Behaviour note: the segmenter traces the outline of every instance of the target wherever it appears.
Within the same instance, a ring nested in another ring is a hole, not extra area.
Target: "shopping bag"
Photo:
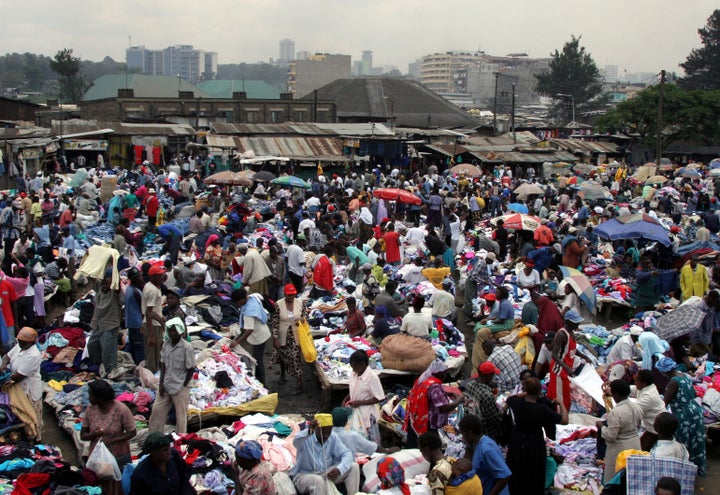
[[[666,457],[658,457],[652,456],[630,456],[627,460],[627,495],[645,495],[653,493],[658,480],[662,477],[673,477],[681,484],[681,494],[694,494],[694,485],[698,466],[690,462]]]
[[[101,440],[98,442],[90,455],[86,464],[86,468],[94,472],[99,479],[111,479],[116,481],[120,481],[122,477],[117,461],[113,455]]]
[[[298,323],[297,329],[298,343],[301,349],[304,358],[307,363],[312,363],[316,361],[317,357],[317,351],[315,347],[309,324],[308,324],[307,320],[303,320]]]

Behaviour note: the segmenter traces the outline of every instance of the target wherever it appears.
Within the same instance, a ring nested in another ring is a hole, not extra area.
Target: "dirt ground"
[[[280,398],[276,412],[280,414],[293,413],[310,417],[318,412],[323,412],[322,391],[317,378],[309,365],[305,365],[303,383],[306,392],[296,395],[291,395],[295,387],[294,380],[290,380],[284,385],[277,385],[280,371],[278,366],[271,367],[267,365],[271,352],[269,345],[265,358],[268,381],[267,387],[272,392],[278,392]],[[74,445],[69,435],[59,428],[53,410],[46,405],[44,411],[43,442],[56,445],[62,450],[64,458],[72,465],[80,466],[80,462]],[[720,495],[720,431],[714,442],[708,439],[708,475],[704,478],[697,478],[695,494]],[[463,303],[462,294],[458,294],[457,302],[459,317],[458,326],[464,333],[468,343],[472,342],[472,325],[467,325],[461,307]],[[609,329],[622,325],[624,315],[614,314],[609,320],[599,322]],[[412,386],[412,379],[400,377],[384,381],[384,385],[387,390],[397,383]],[[336,391],[331,394],[330,408],[339,406],[348,391]],[[471,366],[468,359],[462,373],[466,378],[471,372]],[[65,308],[52,308],[52,314],[60,315]],[[472,349],[470,343],[467,348]]]

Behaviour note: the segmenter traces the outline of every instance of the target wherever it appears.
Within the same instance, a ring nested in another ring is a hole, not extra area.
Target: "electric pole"
[[[663,123],[663,114],[662,116],[663,109],[664,89],[666,74],[665,70],[661,70],[660,75],[660,79],[658,91],[658,101],[657,122],[656,145],[656,163],[658,167],[660,166],[662,150],[662,143],[661,138]]]
[[[498,85],[498,80],[500,73],[498,72],[494,72],[495,78],[494,96],[493,115],[493,136],[497,136],[497,107]]]
[[[516,98],[515,87],[515,83],[513,83],[512,86],[512,94],[511,117],[511,126],[513,135],[513,139],[514,143],[516,143],[515,118],[515,106]]]

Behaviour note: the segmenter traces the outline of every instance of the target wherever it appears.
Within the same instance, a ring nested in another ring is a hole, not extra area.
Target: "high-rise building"
[[[127,67],[141,69],[142,73],[154,75],[177,76],[194,83],[202,79],[211,79],[217,75],[217,53],[194,48],[192,45],[179,45],[168,47],[162,50],[151,50],[142,45],[128,48],[126,52]]]
[[[432,91],[439,93],[455,93],[455,74],[458,69],[472,65],[482,60],[482,53],[476,52],[468,52],[450,51],[445,53],[436,53],[431,55],[427,55],[422,58],[420,69],[420,82]]]
[[[300,50],[296,52],[295,60],[305,60],[310,56],[310,52],[309,52],[306,50]]]
[[[351,77],[351,55],[321,53],[317,53],[309,56],[306,60],[295,60],[290,63],[288,75],[288,91],[293,94],[296,98],[302,98],[314,90],[338,79]]]
[[[358,75],[365,76],[372,74],[373,62],[372,60],[373,56],[373,52],[369,50],[362,51],[360,70],[360,74]]]
[[[606,65],[603,69],[603,76],[606,81],[613,82],[618,80],[619,69],[617,65]]]
[[[289,39],[284,39],[279,42],[279,51],[278,66],[288,66],[289,62],[295,59],[295,42]]]
[[[422,63],[421,59],[417,59],[413,62],[409,63],[408,68],[408,73],[411,78],[415,80],[420,80],[421,74],[421,63]]]

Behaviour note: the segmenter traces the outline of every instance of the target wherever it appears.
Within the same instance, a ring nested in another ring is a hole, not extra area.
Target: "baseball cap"
[[[151,276],[157,275],[161,275],[166,273],[166,271],[163,267],[159,266],[154,266],[149,269],[148,275]]]
[[[478,368],[478,372],[481,374],[499,374],[502,372],[491,362],[487,361],[481,364],[480,364]]]
[[[584,319],[574,310],[570,310],[564,315],[564,319],[571,322],[576,323],[580,323],[584,321]]]

